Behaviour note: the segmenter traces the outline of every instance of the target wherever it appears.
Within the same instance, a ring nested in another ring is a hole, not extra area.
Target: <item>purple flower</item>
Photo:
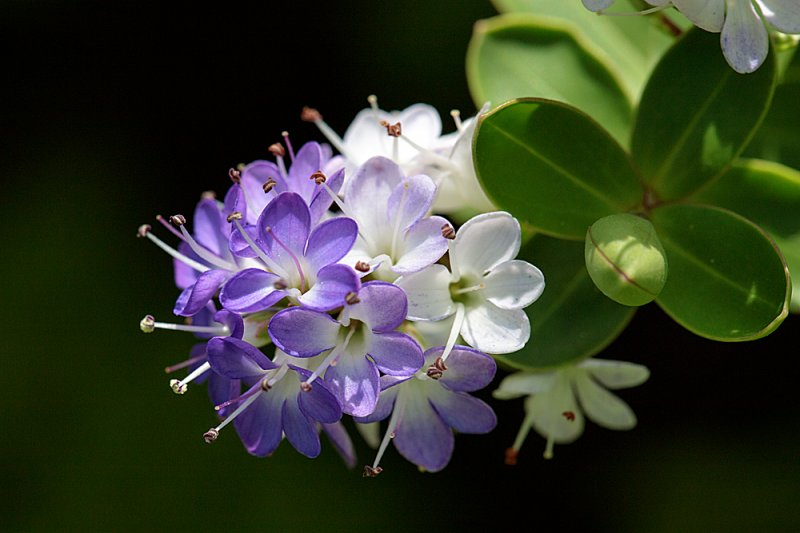
[[[326,382],[342,406],[343,412],[356,416],[366,416],[374,410],[380,390],[379,372],[393,376],[412,376],[423,364],[422,350],[412,338],[396,330],[404,321],[407,309],[406,297],[402,290],[388,282],[372,281],[363,285],[356,299],[351,299],[337,321],[327,314],[300,307],[294,307],[278,312],[269,323],[269,333],[275,345],[290,355],[307,358],[327,351],[325,358],[308,381],[310,383],[324,372]]]
[[[391,416],[388,428],[374,464],[365,468],[365,474],[373,475],[380,472],[379,462],[390,438],[401,455],[411,462],[431,472],[442,470],[450,460],[454,446],[453,430],[469,434],[481,434],[490,432],[496,425],[496,417],[491,407],[481,400],[467,394],[487,386],[496,374],[496,364],[490,356],[468,347],[456,346],[449,354],[444,365],[440,359],[445,347],[433,347],[425,353],[426,370],[406,379],[387,375],[382,378],[383,389],[377,407],[371,415],[356,419],[357,422],[375,422]]]
[[[238,255],[245,257],[258,257],[265,267],[244,269],[227,281],[220,295],[220,301],[225,308],[241,313],[249,313],[267,309],[288,295],[306,307],[322,311],[327,311],[343,306],[346,294],[358,292],[360,280],[353,268],[337,263],[350,249],[357,236],[358,228],[353,220],[343,217],[326,220],[312,229],[311,213],[303,198],[297,193],[285,192],[280,194],[265,208],[252,231],[239,225],[240,230],[233,232],[231,245]],[[242,230],[249,234],[246,240],[242,235]]]
[[[216,439],[221,429],[230,422],[234,421],[237,432],[249,453],[258,456],[271,455],[279,445],[283,435],[297,451],[308,457],[317,457],[321,450],[317,423],[332,424],[342,418],[339,404],[321,380],[311,388],[300,386],[312,373],[307,370],[288,363],[288,357],[281,353],[276,354],[277,364],[269,359],[258,349],[238,338],[213,338],[208,345],[208,355],[211,368],[216,372],[231,379],[241,380],[249,389],[237,399],[229,401],[229,405],[236,404],[236,408],[222,423],[205,434],[206,440],[210,442]]]

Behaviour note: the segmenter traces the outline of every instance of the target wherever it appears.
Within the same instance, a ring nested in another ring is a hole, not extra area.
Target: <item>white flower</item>
[[[582,434],[584,427],[584,412],[589,419],[603,427],[615,430],[633,429],[637,421],[634,413],[626,403],[605,389],[621,389],[640,385],[649,378],[649,370],[641,365],[619,361],[588,359],[576,365],[570,365],[551,372],[542,373],[520,372],[507,376],[493,394],[496,399],[511,399],[527,395],[525,406],[526,416],[515,441],[507,456],[507,461],[513,462],[531,426],[547,440],[544,458],[552,458],[554,443],[571,443]]]
[[[467,344],[481,351],[491,354],[511,353],[522,348],[530,337],[530,324],[523,309],[537,299],[544,289],[544,277],[539,269],[525,261],[515,259],[520,247],[520,227],[516,219],[506,212],[494,212],[478,215],[464,223],[450,243],[449,252],[450,270],[440,264],[434,264],[418,272],[403,276],[394,282],[406,291],[409,302],[408,319],[413,320],[441,320],[455,315],[451,332],[447,345],[452,347],[459,332]]]

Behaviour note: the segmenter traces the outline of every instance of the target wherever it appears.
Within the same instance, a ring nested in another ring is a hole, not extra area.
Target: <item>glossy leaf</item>
[[[729,209],[751,220],[768,232],[778,245],[786,260],[792,275],[793,286],[791,308],[792,312],[800,312],[800,171],[773,162],[758,160],[738,160],[734,166],[710,187],[695,196],[697,200]]]
[[[642,96],[632,138],[632,154],[645,179],[662,199],[676,199],[684,197],[721,174],[741,152],[756,130],[769,107],[775,79],[775,68],[773,55],[754,73],[746,75],[738,74],[730,68],[719,51],[719,35],[695,29],[686,34],[663,58],[655,70]]]
[[[501,362],[516,368],[527,369],[542,369],[580,360],[598,353],[609,344],[624,330],[636,309],[615,303],[600,292],[589,277],[584,262],[584,248],[583,243],[551,238],[537,234],[522,249],[520,256],[538,266],[544,272],[546,287],[541,297],[526,309],[531,322],[531,339],[522,351],[496,358]]]
[[[650,216],[666,252],[670,269],[667,281],[656,302],[679,323],[694,333],[710,339],[724,341],[740,341],[756,339],[772,332],[787,315],[791,287],[787,268],[781,254],[763,230],[748,220],[728,210],[710,206],[673,204],[655,209]]]
[[[561,103],[538,99],[520,99],[497,108],[482,117],[477,129],[473,154],[479,179],[493,203],[539,231],[562,238],[582,240],[588,227],[598,219],[611,214],[627,211],[641,202],[642,191],[639,180],[625,152],[600,126],[578,110]]]
[[[556,19],[523,14],[510,14],[476,22],[467,53],[467,76],[472,97],[478,107],[487,101],[496,106],[508,100],[523,97],[540,97],[566,102],[582,110],[599,122],[622,144],[627,145],[630,135],[632,116],[631,102],[624,93],[618,80],[601,57],[605,55],[592,43],[575,30],[575,26]]]

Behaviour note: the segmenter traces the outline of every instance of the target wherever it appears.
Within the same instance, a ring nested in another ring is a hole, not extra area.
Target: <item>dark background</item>
[[[4,280],[0,404],[0,530],[5,531],[240,531],[469,531],[504,525],[523,531],[575,527],[589,531],[779,531],[800,529],[800,478],[797,374],[793,363],[800,335],[794,315],[767,339],[743,344],[721,344],[697,338],[676,325],[653,305],[642,308],[624,334],[600,356],[644,363],[653,371],[648,384],[618,393],[638,413],[639,427],[622,434],[591,425],[576,443],[557,447],[554,461],[543,461],[544,440],[532,431],[514,468],[503,464],[503,451],[513,440],[523,415],[521,401],[495,402],[500,427],[489,436],[458,436],[451,465],[439,474],[422,474],[390,448],[378,479],[362,479],[359,470],[348,471],[325,440],[321,458],[308,461],[285,444],[268,460],[248,456],[231,430],[210,447],[200,437],[215,419],[201,387],[180,398],[169,390],[163,366],[182,360],[193,341],[189,334],[140,334],[137,321],[148,312],[167,321],[177,292],[171,280],[171,260],[152,245],[134,237],[137,226],[161,214],[190,213],[202,190],[225,191],[228,167],[262,157],[283,130],[289,130],[296,146],[321,136],[298,118],[303,104],[317,107],[340,133],[374,92],[384,109],[400,109],[419,101],[434,105],[447,121],[450,108],[473,114],[464,74],[464,56],[474,21],[496,13],[488,1],[329,2],[321,5],[219,3],[207,10],[195,2],[80,1],[4,0],[0,6],[0,46],[5,74],[0,89],[2,208],[0,279]],[[372,453],[356,435],[360,464],[371,462]]]

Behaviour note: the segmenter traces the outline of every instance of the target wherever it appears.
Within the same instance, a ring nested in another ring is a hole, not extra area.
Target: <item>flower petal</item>
[[[250,454],[261,457],[266,456],[274,452],[280,443],[282,436],[282,408],[285,398],[279,395],[261,392],[257,400],[252,404],[234,420],[235,427],[245,447]]]
[[[481,400],[473,397],[466,393],[448,391],[438,386],[430,396],[430,402],[437,413],[448,426],[461,433],[472,434],[482,434],[487,433],[494,429],[497,423],[497,418],[491,407]]]
[[[358,223],[360,232],[375,240],[377,234],[386,231],[387,218],[386,211],[387,202],[395,187],[403,180],[404,176],[397,164],[391,160],[384,157],[373,157],[368,160],[358,169],[353,177],[345,183],[345,203],[349,214],[355,218]]]
[[[342,458],[348,468],[354,468],[356,464],[356,455],[353,443],[344,425],[340,422],[336,422],[329,424],[321,424],[322,429],[325,433],[331,443]]]
[[[374,411],[370,414],[363,417],[354,417],[355,421],[360,424],[365,424],[377,422],[388,418],[392,411],[399,389],[400,388],[388,388],[381,392]],[[376,441],[380,442],[379,437]]]
[[[445,219],[438,216],[433,216],[422,219],[411,226],[404,234],[398,245],[401,251],[397,255],[397,260],[391,269],[400,274],[406,274],[418,271],[438,261],[448,249],[447,239],[442,236],[442,228],[450,223]]]
[[[311,141],[305,143],[296,154],[288,171],[289,190],[298,193],[310,205],[312,196],[316,186],[315,182],[309,178],[315,172],[321,169],[324,163],[324,157],[320,146],[317,142]]]
[[[313,195],[309,205],[312,224],[316,224],[325,214],[332,203],[333,199],[327,191],[320,185]],[[330,175],[325,183],[329,189],[335,193],[338,193],[344,182],[344,169],[342,168]]]
[[[769,47],[769,41],[766,29],[755,8],[750,0],[728,0],[728,9],[721,35],[721,43],[724,56],[728,63],[738,73],[749,73],[755,71],[763,62],[767,56]]]
[[[725,0],[671,0],[674,6],[697,26],[707,31],[715,33],[720,32],[723,27],[723,22],[725,18]],[[751,0],[746,0],[749,4]],[[728,5],[732,4],[729,0]]]
[[[436,192],[436,186],[432,179],[424,174],[404,178],[394,189],[388,199],[386,207],[389,226],[395,231],[403,231],[424,217],[429,210]]]
[[[492,393],[493,397],[502,400],[511,399],[523,396],[542,393],[553,387],[556,381],[556,373],[550,372],[538,374],[527,372],[516,372],[505,377],[501,382],[497,389]]]
[[[215,337],[208,342],[207,350],[208,360],[213,370],[219,374],[234,379],[259,379],[264,375],[265,371],[276,368],[275,364],[271,361],[258,349],[246,342],[239,339],[228,337]]]
[[[440,471],[446,466],[451,457],[454,446],[454,437],[452,431],[434,410],[424,395],[412,394],[416,391],[403,391],[402,414],[395,430],[394,444],[399,453],[409,461],[432,472]],[[399,402],[395,402],[395,408],[398,408]]]
[[[530,326],[528,318],[523,310],[513,310],[501,309],[488,302],[475,307],[468,307],[465,313],[464,322],[461,328],[461,335],[470,346],[489,354],[502,354],[515,352],[523,348],[530,336]]]
[[[424,362],[422,350],[418,344],[409,336],[401,332],[392,331],[368,335],[367,353],[374,361],[379,370],[385,374],[396,376],[408,376],[413,374],[421,368]]]
[[[258,256],[256,252],[242,235],[237,227],[233,227],[230,237],[229,244],[229,249],[232,254],[239,257],[248,258],[254,258]],[[263,249],[264,247],[259,238],[256,226],[252,225],[242,226],[247,235],[259,248]]]
[[[545,287],[544,276],[538,268],[523,260],[512,260],[500,264],[493,268],[488,275],[484,277],[485,288],[483,293],[487,300],[502,309],[522,309],[538,299]]]
[[[327,314],[299,307],[292,307],[276,313],[269,322],[268,329],[270,337],[277,347],[288,354],[298,357],[310,357],[318,354],[335,346],[338,341],[338,335],[341,325]]]
[[[402,276],[395,281],[395,285],[403,289],[408,299],[408,319],[413,320],[440,320],[452,314],[456,310],[450,294],[449,286],[451,279],[451,273],[443,265],[435,264],[418,272]]]
[[[581,368],[587,369],[591,375],[605,387],[611,389],[619,389],[637,386],[645,382],[649,377],[650,373],[648,368],[641,365],[620,361],[593,359],[588,359],[577,365]]]
[[[231,379],[216,373],[210,370],[208,382],[208,392],[212,405],[219,405],[240,395],[241,393],[241,384],[240,380]],[[216,412],[220,417],[227,417],[236,409],[237,405],[229,405]]]
[[[320,454],[321,446],[316,425],[311,419],[300,410],[297,401],[297,397],[288,397],[284,403],[282,409],[282,423],[283,431],[287,439],[296,450],[307,457],[314,458]]]
[[[182,291],[177,300],[173,310],[174,314],[180,316],[191,316],[202,310],[229,276],[227,271],[214,269],[201,273],[198,277],[196,282]]]
[[[343,264],[330,264],[319,270],[316,282],[310,290],[298,297],[301,304],[307,308],[319,311],[327,311],[335,309],[344,305],[346,295],[351,292],[359,293],[361,285],[360,278],[352,268]]]
[[[271,202],[266,207],[259,218],[257,225],[259,238],[263,244],[263,251],[288,271],[294,271],[296,267],[292,255],[299,257],[304,254],[310,230],[310,213],[307,205],[300,195],[292,192],[285,192],[280,194]],[[278,243],[273,235],[280,241]]]
[[[583,5],[589,10],[595,12],[603,10],[609,7],[613,4],[615,0],[582,0]]]
[[[311,267],[315,272],[327,265],[337,262],[349,252],[355,241],[358,233],[358,227],[354,220],[344,217],[338,217],[321,222],[311,233],[309,237],[305,255]]]
[[[458,268],[459,273],[468,272],[480,275],[500,264],[514,258],[520,250],[521,232],[518,221],[507,212],[492,212],[478,215],[465,222],[459,229],[450,247],[450,258],[454,273]]]
[[[201,200],[197,205],[194,212],[193,221],[193,236],[197,242],[216,256],[224,257],[227,253],[228,242],[227,235],[223,233],[223,228],[228,228],[229,224],[222,218],[222,214],[216,200],[207,198]]]
[[[243,270],[232,277],[225,285],[220,294],[220,302],[226,309],[239,313],[257,312],[269,308],[285,296],[284,292],[275,289],[274,283],[280,279],[278,275],[259,269],[252,268]]]
[[[334,395],[329,390],[323,379],[319,379],[314,381],[312,388],[307,392],[300,393],[298,397],[298,405],[302,412],[314,420],[324,423],[333,423],[339,420],[342,414],[341,409]],[[310,371],[290,365],[290,368],[295,371],[301,381],[308,380],[312,374]]]
[[[528,397],[525,403],[526,409],[532,421],[532,425],[540,434],[546,438],[552,437],[555,442],[562,443],[572,442],[580,436],[583,431],[585,422],[582,412],[578,408],[568,377],[564,372],[559,372],[552,388],[545,392]]]
[[[451,391],[470,392],[484,388],[492,381],[496,373],[496,364],[493,358],[482,352],[468,347],[458,345],[453,347],[445,363],[447,368],[438,382]],[[425,359],[426,365],[432,364],[443,352],[444,346],[438,346],[425,351]]]
[[[339,359],[336,365],[329,366],[325,374],[325,380],[331,391],[336,397],[342,407],[342,411],[355,417],[363,417],[372,413],[375,409],[380,388],[379,372],[376,366],[363,355],[353,355],[345,353]]]
[[[406,318],[408,307],[406,296],[403,290],[399,287],[390,283],[379,281],[372,281],[364,284],[358,293],[359,302],[349,306],[351,318],[364,322],[372,330],[378,332],[392,331],[401,325]]]
[[[244,322],[241,316],[224,309],[215,313],[213,318],[215,322],[225,325],[228,329],[230,333],[227,335],[235,338],[242,339],[245,329]],[[193,321],[194,324],[201,325],[196,322],[198,321]]]
[[[800,33],[800,3],[795,0],[755,0],[758,5],[765,20],[778,30],[785,33],[794,34]]]
[[[636,426],[636,417],[631,408],[623,401],[594,382],[587,371],[577,372],[574,383],[579,402],[588,417],[600,426],[616,430],[627,430]]]

